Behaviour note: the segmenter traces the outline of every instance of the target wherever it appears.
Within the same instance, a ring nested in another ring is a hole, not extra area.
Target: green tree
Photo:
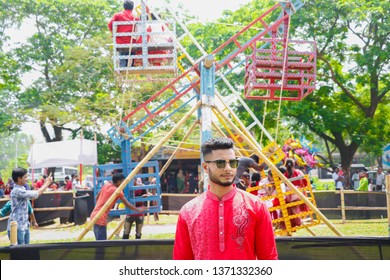
[[[3,179],[7,179],[11,177],[12,169],[17,166],[27,168],[27,159],[30,147],[32,143],[31,137],[25,134],[21,133],[14,133],[10,136],[9,133],[1,133],[0,136],[0,175]]]
[[[40,77],[25,89],[18,97],[20,112],[35,120],[39,121],[42,133],[47,142],[63,140],[63,130],[79,130],[82,125],[77,122],[80,116],[72,113],[77,107],[80,98],[91,93],[81,88],[76,92],[67,90],[67,83],[63,83],[64,77],[58,73],[59,69],[64,63],[67,50],[78,46],[82,47],[89,40],[98,34],[102,34],[109,38],[107,27],[107,20],[113,13],[119,9],[117,1],[111,0],[88,1],[59,0],[22,1],[14,0],[1,3],[18,15],[15,19],[14,26],[25,20],[32,22],[37,31],[25,43],[15,50],[20,62],[33,71],[41,73]],[[54,133],[49,133],[51,127]]]
[[[122,9],[117,1],[38,1],[32,5],[22,1],[9,1],[15,5],[21,5],[20,13],[26,13],[26,18],[34,20],[37,31],[27,42],[17,49],[18,58],[32,69],[41,72],[41,77],[18,96],[21,107],[21,113],[39,121],[42,133],[47,142],[63,140],[63,130],[70,130],[72,139],[78,136],[81,129],[102,135],[106,135],[106,131],[102,131],[107,124],[114,125],[124,116],[162,87],[161,83],[144,83],[136,85],[124,82],[114,74],[111,55],[113,50],[108,46],[111,42],[110,35],[107,28],[107,20],[113,13]],[[108,155],[99,156],[100,163],[117,159],[117,151],[107,152],[112,146],[110,139],[100,139],[98,135],[98,142],[107,144],[104,149]],[[65,10],[67,13],[58,13]],[[133,117],[130,122],[136,121]],[[148,137],[154,137],[151,133]]]
[[[5,132],[9,133],[18,129],[20,122],[21,121],[17,121],[17,110],[18,106],[17,99],[17,93],[20,89],[20,82],[21,84],[18,68],[19,65],[15,59],[13,59],[12,55],[2,52],[0,47],[0,133]]]
[[[380,155],[384,144],[390,140],[389,120],[388,116],[390,112],[389,101],[390,78],[389,71],[390,32],[389,23],[390,19],[388,11],[390,7],[389,2],[376,0],[359,2],[351,1],[328,1],[311,1],[293,18],[292,24],[295,28],[294,34],[307,40],[313,40],[317,41],[318,75],[318,90],[299,103],[292,104],[284,108],[285,114],[291,117],[293,121],[293,128],[304,126],[328,143],[336,147],[340,153],[342,167],[348,179],[350,165],[354,155],[359,148],[374,155]]]

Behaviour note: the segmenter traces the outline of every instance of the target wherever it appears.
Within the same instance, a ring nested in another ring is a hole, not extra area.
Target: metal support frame
[[[289,13],[284,12],[284,9],[291,9],[291,7],[287,8],[283,8],[281,4],[277,3],[271,8],[240,31],[229,39],[211,53],[215,58],[227,48],[233,50],[220,61],[215,61],[215,67],[216,75],[223,77],[222,79],[225,83],[228,82],[223,76],[222,72],[227,67],[232,68],[231,63],[237,59],[238,55],[248,49],[252,49],[253,44],[268,34],[273,30],[276,30],[282,26],[285,20],[289,18]],[[188,96],[192,89],[196,89],[200,81],[192,78],[200,76],[199,63],[205,59],[206,55],[193,62],[193,66],[179,76],[139,106],[122,119],[124,121],[136,114],[144,113],[136,124],[134,124],[131,130],[133,132],[142,130],[144,126],[148,127],[153,126],[153,122],[157,116],[172,106],[175,102]],[[159,105],[152,111],[149,109],[156,100],[164,97],[162,96],[171,96],[166,101],[158,102]],[[252,33],[252,28],[260,29],[260,32],[248,40],[248,35]],[[276,12],[280,14],[278,19],[268,24],[267,23]],[[190,77],[190,82],[183,86],[183,82]],[[244,106],[246,110],[251,110],[246,106]],[[255,114],[252,113],[251,116],[256,118]],[[261,125],[257,119],[256,124]],[[294,1],[299,4],[301,1]],[[237,96],[237,100],[241,100]]]
[[[158,126],[161,122],[155,123],[160,114],[165,115],[167,109],[171,109],[175,102],[179,100],[184,101],[192,99],[188,96],[192,89],[195,91],[195,96],[199,99],[197,107],[189,111],[186,118],[197,110],[201,112],[203,125],[204,119],[210,119],[210,125],[202,126],[202,142],[203,142],[211,137],[211,110],[215,106],[214,102],[215,88],[215,76],[218,75],[224,82],[229,84],[223,73],[228,73],[225,68],[233,69],[232,63],[236,61],[241,53],[250,48],[265,36],[274,30],[281,30],[285,32],[283,25],[292,13],[298,9],[302,3],[300,0],[292,2],[275,4],[274,6],[211,53],[214,57],[228,49],[234,49],[220,61],[207,64],[206,68],[203,62],[205,56],[191,62],[193,66],[179,76],[162,89],[155,94],[129,114],[123,118],[122,124],[137,113],[144,112],[143,116],[129,128],[125,130],[131,140],[133,133],[138,133],[142,135],[142,130],[147,130]],[[182,119],[168,135],[163,138],[156,147],[152,149],[142,162],[138,163],[131,171],[125,180],[124,184],[129,184],[136,174],[157,151],[174,131],[178,129],[179,125],[184,123]],[[257,154],[263,155],[258,145],[247,131],[245,127],[238,129],[239,132],[242,128],[246,133],[238,132],[244,140]],[[268,159],[261,157],[264,161],[283,181],[287,180]],[[273,17],[271,15],[281,9],[282,10],[278,19],[268,24],[265,22]],[[259,28],[261,31],[247,41],[249,32],[251,28]],[[302,200],[308,203],[309,207],[316,208],[310,201],[303,197]],[[119,137],[122,142],[131,141],[124,137],[123,139]],[[223,113],[217,107],[218,114],[223,117]],[[189,83],[183,86],[185,79],[189,79]],[[336,229],[332,229],[338,235],[342,235]],[[201,97],[198,97],[198,89],[200,87]],[[117,189],[120,191],[124,188],[123,184]],[[292,190],[300,193],[293,185]],[[207,111],[207,105],[210,109],[210,115]],[[229,125],[232,125],[231,121],[226,120]],[[312,210],[322,217],[322,214]],[[244,37],[246,42],[241,42]],[[228,108],[225,103],[221,102]],[[171,110],[176,112],[179,110]],[[202,79],[195,79],[199,77]],[[166,99],[161,100],[162,97]]]
[[[272,49],[256,48],[251,55],[247,57],[244,94],[246,99],[265,100],[278,100],[299,101],[315,90],[316,74],[316,46],[315,42],[304,41],[300,40],[290,40],[287,45],[284,39],[276,38],[259,39],[259,43],[271,43]],[[287,47],[287,57],[283,56]],[[281,98],[280,95],[281,89],[283,90]]]
[[[212,138],[211,125],[212,127],[212,108],[215,104],[214,98],[215,74],[215,66],[213,62],[213,57],[209,56],[204,61],[200,63],[201,81],[201,98],[202,102],[201,113],[201,144]]]
[[[162,211],[161,196],[161,185],[159,173],[159,163],[156,161],[150,161],[143,166],[146,167],[153,167],[154,172],[150,173],[138,174],[133,178],[140,178],[144,179],[156,178],[156,184],[150,185],[150,184],[143,186],[134,186],[132,179],[123,189],[124,194],[127,200],[134,205],[138,202],[150,202],[149,212],[148,210],[147,213],[156,213]],[[121,170],[126,178],[140,162],[131,162],[127,164],[123,163],[117,164],[98,165],[93,167],[94,179],[95,184],[94,189],[94,193],[95,201],[97,195],[100,191],[106,181],[110,181],[112,177],[111,172]],[[125,214],[137,214],[139,213],[126,208],[122,209],[110,210],[110,216],[117,216]],[[146,197],[134,197],[134,191],[139,189],[144,189],[153,194]]]

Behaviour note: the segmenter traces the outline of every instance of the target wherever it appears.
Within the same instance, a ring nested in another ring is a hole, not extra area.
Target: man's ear
[[[203,167],[204,172],[208,174],[207,163],[203,162],[202,165],[202,169]]]

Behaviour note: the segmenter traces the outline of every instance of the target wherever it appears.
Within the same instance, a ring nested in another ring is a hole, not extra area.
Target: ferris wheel
[[[211,52],[207,53],[201,43],[197,41],[180,18],[180,13],[166,3],[162,10],[155,9],[146,1],[142,0],[139,9],[139,20],[123,23],[114,23],[116,29],[120,24],[131,24],[134,28],[129,32],[121,34],[114,29],[113,34],[114,53],[113,62],[117,75],[130,83],[160,80],[170,75],[167,84],[134,109],[109,130],[108,134],[114,143],[122,149],[122,164],[98,166],[94,170],[97,193],[107,178],[104,174],[113,169],[121,169],[127,178],[118,189],[132,188],[132,180],[136,177],[152,177],[156,179],[154,185],[147,187],[153,190],[154,195],[140,200],[150,202],[150,213],[161,212],[161,190],[160,177],[168,167],[166,165],[160,170],[157,163],[151,159],[185,123],[193,122],[182,140],[175,149],[167,163],[171,162],[180,146],[198,126],[202,143],[216,134],[234,139],[237,147],[236,152],[238,156],[247,156],[252,153],[257,154],[262,162],[266,164],[275,179],[276,193],[266,199],[278,198],[280,205],[272,207],[269,211],[279,211],[282,215],[272,222],[276,225],[283,223],[285,227],[279,228],[275,227],[275,233],[281,235],[291,234],[298,229],[311,227],[324,221],[337,235],[341,235],[317,208],[310,183],[299,190],[276,166],[285,156],[281,148],[267,131],[243,99],[300,101],[315,90],[316,72],[316,43],[299,40],[290,40],[289,35],[290,18],[305,4],[300,0],[278,2]],[[166,127],[168,122],[172,126],[140,162],[132,162],[131,149],[132,145],[161,126]],[[249,126],[244,125],[230,105],[235,102],[239,104],[246,110],[253,120]],[[229,76],[245,71],[243,83],[244,94],[229,82]],[[268,138],[269,144],[263,148],[250,131],[257,125]],[[183,45],[183,41],[189,41],[197,50],[199,57],[192,57]],[[134,43],[118,45],[117,38],[121,36],[131,36],[137,38]],[[289,214],[289,208],[307,204],[307,211],[299,214]],[[176,123],[169,122],[173,115],[185,112],[183,117]],[[297,195],[300,199],[290,203],[284,198],[291,194]],[[164,41],[150,43],[153,36],[164,36]],[[290,221],[297,218],[305,219],[306,223],[295,225]],[[216,83],[222,83],[225,90],[223,96],[216,88]],[[153,171],[148,174],[138,175],[143,166]],[[117,50],[128,48],[128,54],[122,57]],[[117,210],[117,215],[131,213],[129,209]],[[152,24],[163,26],[165,30],[149,28]],[[140,201],[131,195],[127,198],[131,202]],[[128,59],[127,65],[120,65],[120,59]],[[282,190],[282,184],[287,186],[288,190]],[[300,178],[309,182],[308,178]]]

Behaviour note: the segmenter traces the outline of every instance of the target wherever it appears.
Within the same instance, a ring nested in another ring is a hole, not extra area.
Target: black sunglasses
[[[221,169],[226,167],[226,163],[229,163],[230,167],[233,168],[237,168],[238,166],[239,160],[237,159],[231,159],[229,160],[219,160],[207,161],[204,162],[208,163],[216,163],[217,168]]]

